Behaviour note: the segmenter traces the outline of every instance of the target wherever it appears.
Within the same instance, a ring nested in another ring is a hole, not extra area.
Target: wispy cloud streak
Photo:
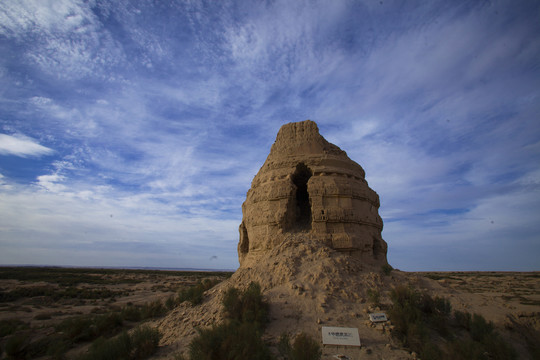
[[[4,134],[0,134],[0,154],[5,155],[13,155],[21,157],[40,157],[40,156],[52,154],[55,151],[39,144],[35,140],[25,136],[16,136]]]

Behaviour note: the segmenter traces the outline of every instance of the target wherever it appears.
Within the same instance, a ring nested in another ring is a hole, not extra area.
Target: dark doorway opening
[[[249,239],[247,229],[244,223],[245,222],[242,222],[239,228],[240,236],[240,240],[238,248],[240,253],[245,254],[247,254],[249,250]]]
[[[312,175],[311,170],[303,163],[299,163],[296,167],[296,169],[292,177],[292,181],[296,186],[296,207],[295,211],[296,215],[295,227],[299,230],[307,230],[311,229],[311,219],[312,221],[311,207],[307,185],[309,179]]]

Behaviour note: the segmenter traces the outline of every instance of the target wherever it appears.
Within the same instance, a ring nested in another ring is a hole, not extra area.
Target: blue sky
[[[151,1],[2,0],[0,8],[0,264],[42,264],[98,266],[152,266],[233,269],[238,266],[236,251],[242,203],[253,178],[263,163],[281,124],[308,119],[317,121],[322,135],[345,151],[366,170],[367,183],[381,196],[380,213],[384,222],[383,238],[389,243],[389,263],[402,270],[540,270],[540,3],[534,1]]]

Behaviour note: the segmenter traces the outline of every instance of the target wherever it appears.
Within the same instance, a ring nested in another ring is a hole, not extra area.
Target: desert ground
[[[87,350],[92,341],[99,336],[112,337],[124,330],[129,330],[151,319],[164,316],[172,306],[177,306],[173,302],[179,291],[190,287],[204,279],[223,280],[231,275],[226,272],[202,272],[138,270],[22,267],[0,267],[0,343],[1,349],[0,358],[76,358]],[[9,339],[17,337],[21,339],[20,353],[11,356],[7,355]],[[83,327],[97,327],[96,334],[85,332]]]
[[[0,268],[0,343],[2,347],[2,358],[75,358],[85,353],[97,336],[112,337],[145,323],[159,330],[161,338],[157,352],[150,358],[163,359],[176,359],[185,351],[186,342],[196,334],[196,327],[207,327],[220,320],[219,307],[211,302],[219,303],[219,296],[230,281],[231,273],[49,268]],[[362,348],[351,348],[326,346],[322,347],[322,359],[332,359],[339,353],[353,359],[411,359],[417,357],[391,335],[392,319],[386,324],[370,324],[367,313],[387,310],[391,305],[388,294],[393,286],[405,283],[433,296],[449,299],[453,309],[481,314],[486,320],[491,321],[504,340],[514,347],[520,359],[534,359],[534,349],[530,350],[531,342],[540,343],[540,272],[425,272],[409,273],[393,270],[390,274],[364,273],[360,282],[377,288],[381,297],[375,301],[366,294],[347,299],[346,288],[342,290],[345,305],[333,307],[337,299],[330,295],[321,300],[318,296],[310,296],[310,288],[298,286],[263,288],[263,294],[270,304],[270,321],[263,339],[271,344],[276,343],[278,335],[287,331],[293,336],[301,330],[320,340],[320,326],[338,326],[351,325],[359,328]],[[173,301],[180,291],[196,284],[204,279],[211,279],[221,282],[206,292],[201,306]],[[82,330],[66,329],[66,326],[76,327],[77,322],[95,327],[104,322],[98,334],[85,336]],[[107,322],[109,314],[123,314],[121,320]],[[13,338],[21,338],[19,349],[13,347]],[[239,279],[243,274],[234,274]],[[324,278],[321,287],[324,291]]]

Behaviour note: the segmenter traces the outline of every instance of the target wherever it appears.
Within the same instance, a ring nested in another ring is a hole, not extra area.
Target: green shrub
[[[15,359],[25,359],[27,355],[27,348],[30,342],[30,340],[27,335],[21,334],[15,334],[10,337],[7,341],[4,349],[7,356],[8,354],[8,358]]]
[[[488,358],[498,360],[517,359],[517,354],[514,348],[508,344],[500,337],[498,333],[494,332],[490,332],[489,335],[484,336],[482,343],[485,352],[483,352],[488,354]]]
[[[131,342],[133,346],[132,355],[132,359],[144,359],[148,357],[154,353],[158,346],[161,335],[157,329],[152,328],[147,325],[143,325],[143,326],[136,328],[131,336]]]
[[[420,297],[420,301],[418,305],[423,315],[424,321],[426,322],[437,331],[440,335],[444,336],[449,335],[448,322],[451,312],[451,304],[447,299],[439,297],[433,298],[427,294],[422,294]]]
[[[119,314],[114,312],[101,315],[87,316],[87,315],[72,317],[64,320],[56,326],[56,330],[63,332],[68,339],[74,342],[90,341],[100,336],[112,334],[122,327],[122,316]]]
[[[399,286],[392,290],[391,294],[391,298],[393,302],[393,307],[389,310],[389,315],[395,327],[394,334],[408,347],[408,341],[407,341],[409,330],[412,326],[420,321],[421,315],[417,305],[419,297],[417,293],[413,290],[403,286]]]
[[[221,280],[213,279],[215,280],[208,279],[204,279],[195,285],[190,287],[186,289],[180,290],[178,298],[178,302],[181,303],[185,301],[189,301],[193,306],[202,303],[203,297],[203,293],[217,284]]]
[[[428,342],[422,345],[422,359],[427,360],[438,360],[442,358],[443,358],[443,354],[441,350],[435,343],[431,342]],[[466,359],[469,360],[471,359]]]
[[[32,342],[31,337],[28,333],[19,333],[12,336],[6,341],[5,348],[6,355],[12,359],[30,359],[39,358],[48,355],[54,359],[62,359],[70,344],[61,335],[55,334],[44,337],[40,337]]]
[[[322,352],[320,346],[315,340],[304,333],[299,334],[296,338],[293,347],[290,343],[290,336],[286,333],[282,333],[278,343],[278,350],[282,357],[287,360],[316,360],[321,358]]]
[[[157,330],[145,325],[134,330],[130,336],[126,331],[113,338],[107,339],[101,337],[92,343],[88,352],[79,358],[81,360],[114,360],[118,359],[133,360],[145,359],[154,353],[157,348],[161,334]]]
[[[261,292],[260,285],[254,282],[251,282],[246,290],[241,293],[235,288],[230,288],[226,291],[222,301],[223,307],[227,318],[233,320],[240,322],[246,322],[253,323],[262,328],[268,321],[268,304],[263,299]]]
[[[167,311],[167,309],[165,308],[160,300],[156,300],[150,303],[145,303],[142,307],[141,312],[142,320],[157,317],[164,315]]]
[[[177,305],[177,301],[173,295],[172,295],[168,297],[165,303],[166,308],[169,310],[170,310],[174,309]]]
[[[420,293],[410,288],[402,286],[394,288],[391,294],[393,305],[389,312],[390,317],[395,327],[393,335],[400,339],[405,346],[418,353],[423,360],[447,358],[456,359],[512,359],[516,357],[514,349],[503,341],[495,331],[492,323],[487,321],[480,315],[457,311],[452,314],[450,302],[446,299],[437,297],[433,298],[426,293]]]
[[[115,312],[113,312],[106,314],[97,316],[93,318],[93,322],[99,335],[110,334],[114,333],[117,329],[122,328],[123,320],[120,314]]]
[[[198,336],[189,344],[189,354],[191,359],[224,360],[240,360],[247,359],[264,360],[273,358],[268,348],[261,338],[264,326],[268,321],[268,305],[263,299],[260,287],[257,283],[251,283],[245,291],[241,292],[235,288],[230,288],[225,292],[222,303],[226,318],[225,323],[206,329],[200,329]]]
[[[450,307],[449,302],[443,299],[437,298],[433,298],[427,294],[422,294],[411,288],[403,286],[399,286],[392,290],[391,295],[393,305],[389,312],[390,317],[395,327],[393,333],[405,346],[418,353],[422,359],[439,359],[441,352],[439,348],[433,341],[432,333],[447,334],[446,324]]]
[[[290,337],[288,333],[282,333],[280,336],[277,346],[277,348],[280,354],[283,358],[287,360],[291,357],[292,351],[292,347],[290,343]]]
[[[47,351],[50,341],[50,339],[46,337],[42,337],[35,341],[29,343],[25,350],[26,356],[26,358],[35,359],[43,356],[46,355]]]
[[[485,359],[484,350],[481,344],[470,339],[460,339],[452,341],[448,347],[447,352],[448,357],[454,359],[464,359],[468,360]]]
[[[380,293],[378,289],[375,289],[371,288],[367,290],[367,294],[368,300],[373,306],[380,306]]]
[[[239,322],[242,318],[242,305],[240,299],[240,293],[238,289],[234,287],[231,287],[226,290],[222,300],[223,310],[227,318],[232,319],[237,319]]]
[[[86,341],[93,340],[96,336],[95,331],[92,322],[91,318],[83,316],[77,316],[75,317],[71,317],[64,320],[56,326],[56,330],[64,333],[67,338],[73,342]]]
[[[119,335],[111,339],[106,339],[102,337],[93,342],[89,349],[89,352],[80,357],[80,360],[106,360],[125,359],[129,359],[130,357],[132,347],[130,335],[125,331]]]
[[[231,330],[234,330],[230,324],[223,324],[218,326],[214,326],[208,329],[199,329],[197,337],[193,339],[189,345],[189,355],[191,359],[199,359],[203,360],[208,359],[220,359],[220,356],[225,356],[221,349],[223,344],[228,337],[232,335]]]
[[[471,320],[471,314],[467,312],[457,311],[458,310],[454,311],[454,321],[456,325],[468,331],[470,330]]]
[[[473,314],[470,324],[470,332],[472,339],[479,342],[483,342],[492,335],[494,330],[492,322],[487,322],[481,315],[477,314]]]
[[[50,358],[59,360],[64,359],[66,353],[69,349],[71,345],[68,341],[60,336],[54,336],[49,339],[50,340],[48,345],[46,353]]]
[[[165,314],[167,310],[160,300],[156,300],[150,303],[146,303],[141,306],[136,306],[132,304],[128,304],[122,308],[121,312],[121,316],[124,320],[129,321],[136,322],[144,320],[161,316]]]
[[[310,337],[304,333],[300,333],[296,338],[294,344],[292,348],[292,355],[291,360],[316,360],[321,358],[322,351],[317,341]]]
[[[28,324],[18,319],[6,319],[4,320],[0,320],[0,338],[9,335],[13,334],[15,331],[24,329],[28,328]]]
[[[128,304],[122,308],[121,313],[123,319],[127,321],[136,322],[140,321],[142,318],[142,316],[140,308],[135,306],[132,304]]]
[[[261,338],[261,332],[254,323],[239,323],[235,321],[231,321],[208,329],[199,330],[199,335],[189,344],[189,355],[192,360],[198,359],[205,360],[242,360],[246,359],[259,360],[269,360],[272,358],[268,348]]]

